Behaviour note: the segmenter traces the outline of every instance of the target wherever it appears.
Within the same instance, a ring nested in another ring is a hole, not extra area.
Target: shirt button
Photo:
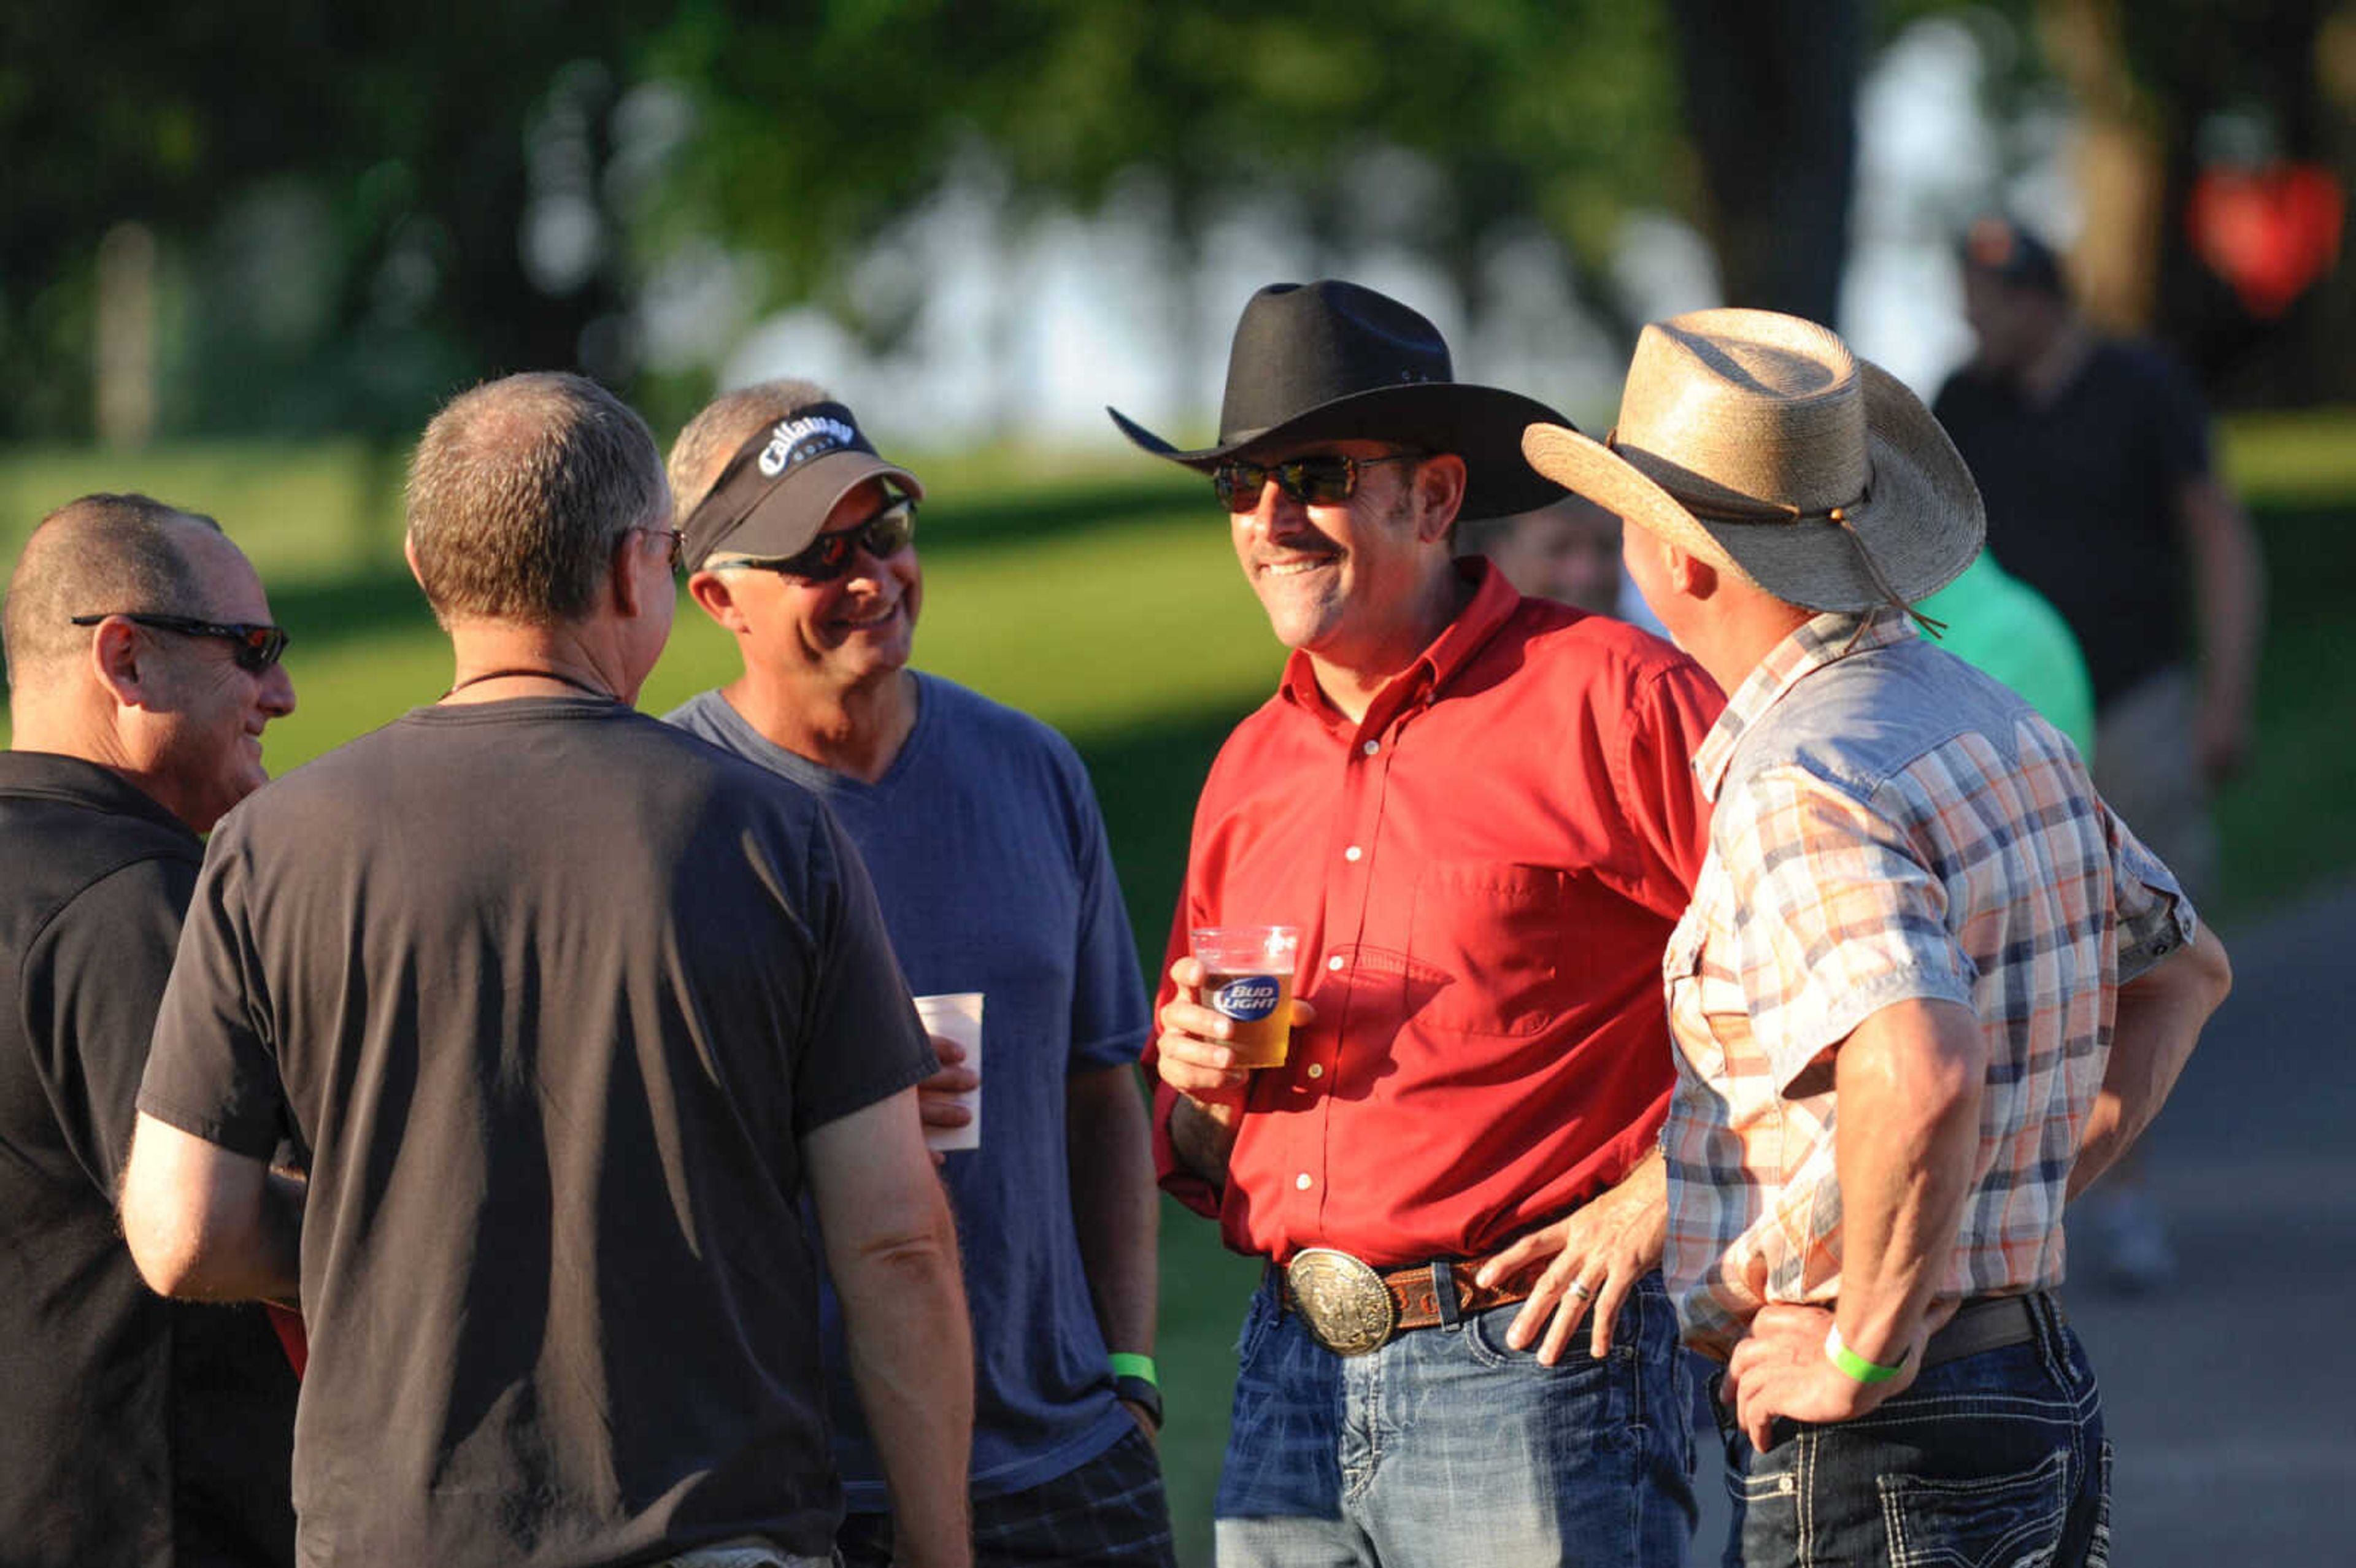
[[[1324,1067],[1319,1063],[1311,1063],[1306,1070],[1306,1075],[1312,1080],[1322,1078],[1324,1072]]]
[[[1295,1183],[1297,1189],[1307,1190],[1312,1186],[1312,1178],[1309,1173],[1303,1172],[1296,1176]]]
[[[1353,845],[1346,848],[1344,851],[1344,859],[1354,863],[1360,860],[1363,857],[1363,850],[1360,846]]]
[[[1344,958],[1338,954],[1330,957],[1327,963],[1328,971],[1337,972],[1344,968]]]
[[[1376,756],[1381,749],[1380,741],[1374,740],[1368,740],[1362,744],[1362,752],[1368,757]]]

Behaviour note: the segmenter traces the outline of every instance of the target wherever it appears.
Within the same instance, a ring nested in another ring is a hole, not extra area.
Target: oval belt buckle
[[[1286,1266],[1286,1282],[1296,1309],[1314,1338],[1328,1349],[1344,1356],[1363,1355],[1381,1347],[1393,1334],[1398,1319],[1397,1303],[1376,1270],[1351,1254],[1329,1248],[1309,1248],[1299,1253]]]

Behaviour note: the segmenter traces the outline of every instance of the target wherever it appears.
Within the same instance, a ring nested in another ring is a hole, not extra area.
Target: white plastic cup
[[[916,997],[915,1001],[919,1016],[928,1034],[954,1040],[965,1051],[965,1065],[980,1076],[982,1069],[982,1029],[984,993],[968,992]],[[925,1126],[926,1146],[937,1152],[979,1149],[981,1139],[980,1086],[977,1085],[954,1097],[952,1102],[968,1107],[971,1117],[962,1127]]]

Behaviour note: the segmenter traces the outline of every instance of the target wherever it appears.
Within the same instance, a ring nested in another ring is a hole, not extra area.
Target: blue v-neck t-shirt
[[[1072,746],[1049,726],[940,677],[917,674],[918,720],[887,773],[870,785],[768,741],[714,690],[700,694],[667,716],[669,722],[776,771],[821,796],[855,844],[873,880],[895,955],[914,994],[984,993],[980,1148],[948,1154],[944,1175],[958,1218],[975,1341],[977,1401],[971,1480],[975,1497],[1001,1496],[1039,1486],[1094,1458],[1134,1426],[1115,1398],[1073,1223],[1066,1136],[1066,1082],[1071,1073],[1135,1062],[1151,1030],[1148,1001],[1094,793]],[[837,1442],[849,1507],[870,1512],[885,1507],[881,1468],[845,1369],[839,1316],[830,1293],[825,1324]]]

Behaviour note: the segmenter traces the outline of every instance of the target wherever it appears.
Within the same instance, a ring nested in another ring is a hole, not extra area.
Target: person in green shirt
[[[2033,587],[2004,571],[1986,549],[1948,586],[1915,604],[1918,613],[1944,624],[1939,645],[2010,688],[2070,739],[2091,767],[2094,750],[2094,720],[2091,681],[2077,641],[2060,613]]]

